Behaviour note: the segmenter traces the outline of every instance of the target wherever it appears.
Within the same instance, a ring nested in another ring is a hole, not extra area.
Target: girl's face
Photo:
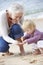
[[[32,34],[34,31],[34,29],[32,29],[28,28],[27,31],[28,34]]]

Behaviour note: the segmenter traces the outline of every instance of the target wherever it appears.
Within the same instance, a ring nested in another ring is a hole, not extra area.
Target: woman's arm
[[[4,34],[3,38],[6,42],[11,43],[18,44],[18,41],[14,40],[7,35],[5,36]]]
[[[0,34],[6,42],[10,43],[14,43],[17,44],[19,42],[15,40],[14,40],[8,36],[8,32],[6,27],[1,25],[0,23]]]

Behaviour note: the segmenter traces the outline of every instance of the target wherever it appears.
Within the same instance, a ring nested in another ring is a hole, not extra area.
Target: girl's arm
[[[40,36],[41,35],[37,35],[29,39],[27,39],[28,44],[37,42],[38,40],[39,42]]]
[[[25,31],[23,38],[23,40],[25,40],[29,38],[31,36],[26,32]]]
[[[32,37],[25,40],[24,43],[26,43],[27,41],[28,44],[37,42],[37,40],[38,42],[41,36],[40,34],[37,34]]]

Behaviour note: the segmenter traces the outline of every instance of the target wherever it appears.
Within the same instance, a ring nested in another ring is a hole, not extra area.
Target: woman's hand
[[[24,45],[24,44],[19,42],[17,45],[19,46]]]

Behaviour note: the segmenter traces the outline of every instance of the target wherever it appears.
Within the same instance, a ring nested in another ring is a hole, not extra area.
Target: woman
[[[10,12],[7,13],[7,9],[6,11],[2,12],[4,11],[1,12],[0,17],[0,52],[3,52],[8,55],[13,54],[9,52],[9,47],[8,43],[13,43],[18,44],[18,41],[16,41],[10,37],[9,37],[8,33],[9,35],[9,29],[10,27],[8,26],[11,26],[11,21],[13,20],[9,17],[9,13],[10,14],[12,13]],[[10,21],[10,25],[9,23]],[[21,7],[21,9],[22,9],[22,8]],[[8,10],[9,12],[9,9]],[[3,51],[3,49],[4,49],[4,50]],[[5,51],[5,49],[6,49],[6,50]]]

